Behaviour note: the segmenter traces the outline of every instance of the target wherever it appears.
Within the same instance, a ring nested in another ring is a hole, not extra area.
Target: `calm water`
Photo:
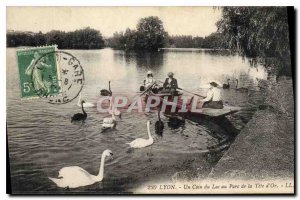
[[[101,123],[106,114],[98,113],[95,108],[87,108],[88,118],[83,125],[70,123],[70,117],[81,110],[76,106],[77,99],[70,103],[62,105],[51,105],[40,99],[32,100],[20,100],[20,92],[15,49],[8,48],[7,53],[7,124],[12,188],[14,193],[36,193],[85,192],[89,193],[116,192],[130,192],[143,182],[154,180],[170,180],[172,175],[176,172],[186,170],[196,170],[204,176],[209,173],[211,168],[220,157],[228,145],[228,129],[212,121],[207,121],[200,119],[199,123],[187,121],[181,123],[163,117],[165,127],[163,137],[155,135],[153,125],[157,118],[155,113],[146,114],[140,113],[125,113],[118,123],[116,130],[101,133]],[[230,79],[231,89],[223,91],[223,99],[227,104],[243,107],[243,111],[227,117],[227,125],[239,131],[251,117],[255,111],[253,107],[261,102],[263,96],[257,87],[257,79],[266,79],[266,74],[262,67],[252,68],[238,56],[230,54],[226,51],[197,50],[191,51],[170,51],[165,50],[154,54],[144,53],[136,54],[132,53],[126,54],[122,51],[114,51],[110,49],[101,50],[65,50],[79,59],[85,71],[85,84],[82,94],[84,99],[89,102],[96,102],[99,96],[99,90],[108,87],[108,80],[112,81],[111,85],[114,94],[126,93],[134,96],[138,90],[148,70],[153,70],[156,79],[164,80],[168,71],[173,71],[180,87],[205,95],[207,88],[207,82],[212,79],[225,83]],[[62,167],[71,166],[80,166],[92,174],[97,174],[101,154],[106,148],[114,152],[114,158],[106,162],[103,182],[68,191],[57,187],[48,177],[57,177],[59,171]],[[147,119],[153,122],[151,129],[154,136],[154,144],[150,147],[131,151],[125,143],[139,137],[147,137],[146,123]],[[239,80],[239,87],[249,87],[249,93],[242,93],[235,90],[236,83],[235,79]]]

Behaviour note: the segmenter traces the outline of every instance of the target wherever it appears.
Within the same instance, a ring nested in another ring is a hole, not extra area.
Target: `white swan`
[[[105,157],[110,156],[114,155],[113,154],[110,150],[105,150],[102,154],[99,172],[97,176],[89,174],[87,171],[77,166],[63,167],[59,172],[58,178],[53,178],[47,177],[51,180],[59,187],[64,188],[68,187],[69,188],[75,188],[94,184],[94,183],[102,181],[104,176],[104,167]]]
[[[102,129],[113,128],[115,128],[116,124],[116,119],[113,111],[111,115],[111,117],[107,117],[103,119]]]
[[[86,103],[83,103],[83,107],[85,108],[92,107],[96,107],[96,105],[92,103],[88,102],[84,102]],[[79,98],[77,104],[77,106],[81,107],[81,93],[80,91]]]
[[[147,121],[147,128],[149,139],[138,138],[131,142],[132,143],[127,143],[125,144],[129,144],[131,148],[141,148],[149,146],[153,144],[153,139],[151,135],[150,128],[150,126],[151,122],[149,121]]]
[[[110,101],[110,105],[108,111],[108,113],[112,115],[113,113],[115,116],[119,116],[120,119],[121,117],[121,112],[117,109],[114,107],[114,102],[113,104],[111,99]]]

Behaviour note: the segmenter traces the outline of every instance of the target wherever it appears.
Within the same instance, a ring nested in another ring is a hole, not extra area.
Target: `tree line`
[[[30,46],[50,45],[55,44],[62,49],[100,49],[104,47],[109,47],[122,50],[131,51],[143,50],[150,51],[157,51],[157,49],[165,47],[182,48],[227,48],[227,44],[222,35],[218,33],[214,33],[206,37],[178,36],[169,36],[165,30],[162,21],[157,17],[151,16],[149,17],[141,18],[137,24],[136,29],[131,29],[127,28],[125,32],[115,32],[112,37],[104,39],[100,31],[88,27],[86,28],[70,32],[67,32],[55,30],[43,34],[42,32],[37,33],[29,32],[7,32],[7,47]]]
[[[218,33],[213,33],[208,36],[204,37],[183,36],[170,36],[168,42],[167,47],[180,48],[199,48],[218,49],[226,49],[229,47],[228,44],[222,34]]]
[[[7,47],[30,46],[54,45],[58,45],[58,48],[65,49],[100,49],[104,47],[104,40],[100,31],[88,27],[83,29],[67,32],[55,30],[45,33],[45,34],[41,32],[37,33],[29,32],[17,32],[13,31],[7,33]]]

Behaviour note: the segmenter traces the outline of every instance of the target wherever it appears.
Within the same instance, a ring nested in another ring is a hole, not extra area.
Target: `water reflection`
[[[160,68],[163,64],[164,59],[164,55],[163,52],[146,52],[142,51],[136,52],[129,51],[131,52],[117,51],[114,54],[115,59],[118,59],[125,60],[126,63],[129,64],[135,63],[137,68],[144,68],[153,69]]]
[[[207,49],[189,48],[164,48],[159,51],[166,52],[178,52],[180,54],[189,53],[206,54],[217,56],[233,56],[238,54],[229,50],[223,49]]]
[[[168,122],[167,123],[169,128],[170,126],[170,129],[173,129],[184,128],[185,122],[185,120],[184,119],[180,119],[176,117],[171,117],[170,115]]]
[[[163,55],[165,55],[161,52],[140,52],[135,55],[135,56],[137,63],[137,67],[145,67],[150,69],[154,69],[159,68],[163,65]]]
[[[213,49],[209,50],[211,49],[209,49],[204,51],[203,50],[204,54],[207,54],[215,56],[234,56],[238,54],[233,52],[232,52],[229,50],[219,50],[217,51]]]

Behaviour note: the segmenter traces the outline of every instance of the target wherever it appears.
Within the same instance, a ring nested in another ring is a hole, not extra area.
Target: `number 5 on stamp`
[[[19,73],[20,84],[21,90],[21,98],[25,99],[32,98],[36,98],[40,96],[39,94],[42,93],[49,95],[55,95],[59,94],[59,72],[57,67],[56,58],[55,54],[56,46],[46,46],[44,47],[36,47],[24,49],[17,50],[17,57]],[[46,54],[48,56],[42,56]]]

